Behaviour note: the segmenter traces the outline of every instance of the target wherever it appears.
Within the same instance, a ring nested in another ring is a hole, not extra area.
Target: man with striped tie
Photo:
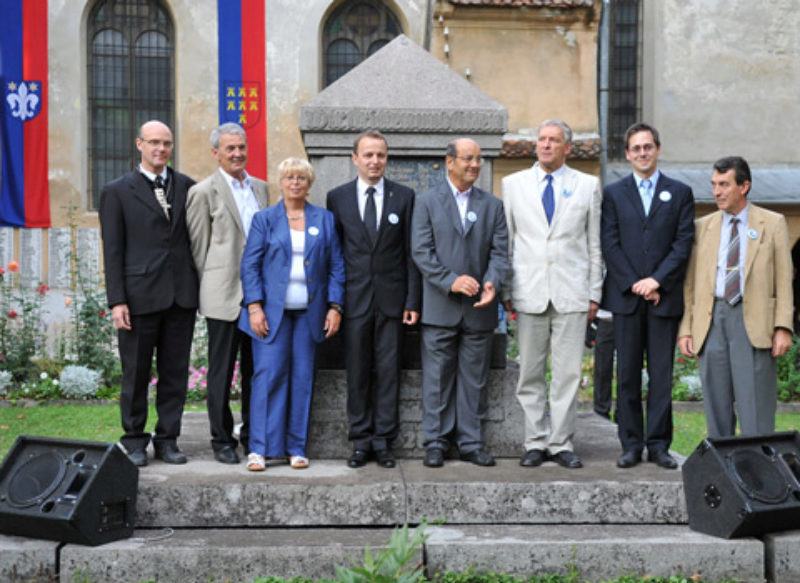
[[[695,242],[690,259],[684,290],[686,307],[679,331],[679,348],[686,357],[699,357],[708,433],[710,437],[731,436],[735,434],[737,414],[742,435],[773,433],[777,400],[776,358],[784,354],[791,345],[793,302],[791,282],[792,267],[788,230],[784,216],[749,203],[747,197],[751,187],[750,167],[743,158],[733,156],[720,159],[713,166],[712,191],[719,210],[697,221]]]

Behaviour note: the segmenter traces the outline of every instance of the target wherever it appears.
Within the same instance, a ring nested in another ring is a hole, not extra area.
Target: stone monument
[[[477,185],[486,190],[492,190],[492,160],[499,155],[508,119],[507,109],[405,36],[401,35],[325,89],[300,109],[300,128],[308,156],[317,173],[317,180],[312,190],[312,202],[324,205],[325,192],[356,177],[356,170],[350,161],[353,138],[366,129],[377,129],[386,135],[389,147],[388,177],[422,192],[443,178],[445,145],[458,136],[470,137],[478,143],[486,160]]]

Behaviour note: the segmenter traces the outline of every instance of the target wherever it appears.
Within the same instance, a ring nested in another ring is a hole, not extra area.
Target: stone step
[[[800,531],[766,536],[764,542],[755,538],[724,540],[692,532],[685,526],[590,525],[530,526],[484,526],[431,526],[428,540],[412,562],[425,565],[429,577],[446,570],[461,572],[472,566],[478,572],[502,572],[521,576],[548,573],[566,574],[573,567],[583,581],[603,581],[625,574],[660,576],[699,574],[707,582],[730,578],[747,583],[796,583],[800,578],[800,566],[795,559],[800,545]],[[61,581],[89,580],[96,583],[152,580],[165,581],[250,581],[259,576],[281,576],[334,577],[336,564],[346,566],[363,559],[364,548],[384,549],[392,532],[390,528],[324,529],[137,529],[132,538],[96,547],[65,545],[56,551],[57,543],[0,536],[0,577],[5,581],[54,581],[58,572]]]
[[[619,452],[615,425],[591,412],[579,413],[574,448],[584,461],[584,468],[570,471],[549,461],[537,468],[521,468],[517,458],[499,458],[496,467],[483,468],[464,462],[447,460],[443,468],[425,468],[420,459],[400,459],[396,468],[384,469],[373,463],[358,469],[349,469],[343,459],[312,459],[308,470],[293,470],[284,463],[271,464],[264,473],[249,473],[243,464],[228,466],[214,461],[207,435],[207,421],[202,411],[184,414],[184,434],[179,443],[190,459],[187,465],[176,466],[154,461],[140,470],[136,525],[140,527],[249,527],[272,526],[385,526],[438,518],[457,524],[601,524],[605,523],[636,524],[646,523],[683,524],[687,522],[680,471],[664,470],[648,462],[624,471],[614,465]]]

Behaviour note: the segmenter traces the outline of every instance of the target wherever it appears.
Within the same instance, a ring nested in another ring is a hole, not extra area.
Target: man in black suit
[[[198,301],[198,279],[192,256],[185,218],[185,203],[188,190],[194,183],[192,179],[167,167],[174,145],[172,131],[160,121],[149,121],[141,126],[135,143],[141,154],[141,164],[133,171],[107,184],[101,194],[99,213],[102,234],[108,305],[112,310],[113,325],[118,329],[118,342],[123,375],[120,399],[121,416],[124,433],[120,441],[133,463],[139,466],[147,465],[146,448],[152,436],[144,431],[148,412],[148,390],[154,349],[158,377],[156,404],[158,418],[153,439],[155,457],[171,464],[186,463],[186,457],[177,447],[187,387],[190,350]]]
[[[419,273],[410,257],[410,229],[415,191],[384,178],[388,151],[386,138],[375,130],[362,133],[354,141],[352,160],[358,171],[357,179],[329,191],[326,207],[333,212],[346,263],[346,289],[344,311],[344,335],[348,388],[347,410],[349,425],[349,440],[353,442],[353,451],[347,465],[353,468],[362,467],[373,454],[381,467],[392,468],[396,462],[390,445],[398,433],[398,397],[403,325],[413,326],[418,320],[420,308]]]
[[[647,446],[649,460],[665,468],[674,469],[678,464],[668,452],[672,439],[671,391],[673,363],[678,327],[683,311],[683,283],[694,236],[694,201],[691,187],[666,176],[658,170],[657,164],[660,151],[660,140],[656,129],[644,123],[636,123],[626,131],[626,157],[633,167],[633,174],[604,188],[600,238],[607,271],[603,292],[603,307],[612,312],[618,364],[617,416],[618,432],[623,452],[617,463],[620,468],[633,467],[641,461],[643,449]],[[642,406],[642,368],[646,353],[648,375],[647,428],[645,436]]]

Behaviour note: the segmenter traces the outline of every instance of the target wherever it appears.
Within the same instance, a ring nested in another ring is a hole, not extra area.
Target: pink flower
[[[2,276],[6,271],[1,266],[0,269],[0,276]]]
[[[7,316],[9,319],[13,319],[17,317],[18,315],[18,313],[17,312],[13,310],[9,310],[7,314]]]

